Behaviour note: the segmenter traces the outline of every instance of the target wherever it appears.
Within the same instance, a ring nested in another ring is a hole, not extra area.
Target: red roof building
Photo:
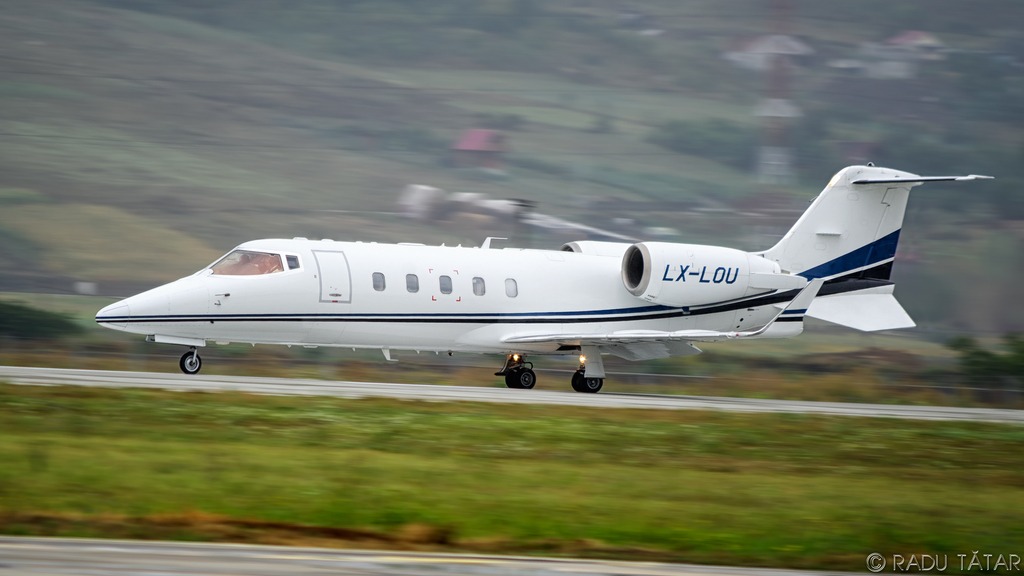
[[[470,129],[463,132],[459,139],[452,147],[454,166],[461,168],[476,168],[503,169],[505,165],[504,155],[509,149],[505,135],[495,130],[479,129]]]
[[[945,58],[946,45],[934,35],[923,31],[907,30],[885,41],[889,46],[906,51],[913,59],[922,60],[941,60]]]

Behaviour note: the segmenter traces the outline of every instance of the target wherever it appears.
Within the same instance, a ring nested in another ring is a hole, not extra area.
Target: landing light
[[[513,358],[514,361],[518,361],[520,358],[521,357],[517,354],[515,354],[514,353]]]
[[[579,357],[579,361],[582,363],[585,363],[586,359],[586,357],[582,355]]]

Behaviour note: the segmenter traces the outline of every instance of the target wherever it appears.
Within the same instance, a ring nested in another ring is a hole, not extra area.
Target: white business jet
[[[95,318],[104,327],[146,335],[147,341],[188,346],[179,364],[184,373],[195,374],[202,368],[198,350],[209,341],[380,349],[389,361],[394,350],[504,354],[506,359],[499,373],[510,388],[533,388],[537,379],[528,355],[579,355],[579,366],[570,383],[579,392],[599,392],[605,377],[602,353],[634,361],[699,354],[695,343],[758,338],[790,338],[802,333],[804,315],[865,331],[911,327],[915,325],[893,296],[894,285],[889,279],[910,189],[925,182],[980,179],[986,176],[928,177],[869,165],[848,167],[837,173],[787,234],[771,249],[753,253],[722,247],[658,242],[620,243],[585,241],[567,243],[559,250],[495,249],[489,239],[477,248],[273,238],[246,242],[196,274],[104,307]]]

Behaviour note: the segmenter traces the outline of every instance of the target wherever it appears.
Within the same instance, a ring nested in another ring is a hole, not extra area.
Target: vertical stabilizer
[[[898,241],[910,188],[921,183],[916,174],[870,166],[851,166],[838,172],[785,236],[773,247],[763,253],[763,257],[778,263],[784,271],[806,277],[830,279],[853,274],[864,277],[888,280]]]
[[[911,327],[914,323],[892,295],[893,285],[889,280],[899,238],[910,189],[925,182],[978,180],[992,177],[979,175],[922,177],[908,172],[870,166],[850,166],[838,172],[788,232],[774,247],[758,255],[778,263],[783,271],[812,280],[819,279],[830,284],[807,311],[809,316],[866,331]]]

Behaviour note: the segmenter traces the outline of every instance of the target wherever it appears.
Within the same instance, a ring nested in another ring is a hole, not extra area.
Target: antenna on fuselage
[[[490,249],[490,244],[492,240],[508,240],[508,238],[498,237],[487,237],[479,248],[484,249]]]

